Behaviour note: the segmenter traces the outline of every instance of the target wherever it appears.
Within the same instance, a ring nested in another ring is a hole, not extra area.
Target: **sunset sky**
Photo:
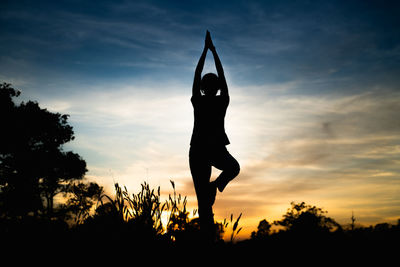
[[[302,201],[323,208],[340,223],[348,224],[353,211],[358,223],[366,225],[382,222],[394,223],[400,216],[400,1],[108,1],[14,1],[0,1],[0,81],[8,82],[22,91],[21,100],[37,100],[42,108],[70,115],[69,122],[74,128],[76,139],[63,149],[77,152],[86,160],[88,167],[87,179],[100,183],[112,194],[114,181],[127,186],[130,192],[136,193],[145,180],[153,187],[160,186],[164,194],[171,192],[170,180],[175,181],[178,193],[188,196],[191,210],[197,205],[188,162],[188,152],[193,122],[193,111],[190,101],[194,70],[203,47],[205,32],[209,30],[224,67],[231,98],[226,118],[226,130],[231,142],[228,149],[241,165],[241,173],[217,198],[214,208],[217,221],[244,213],[241,220],[244,236],[255,230],[259,221],[265,218],[269,221],[279,220],[293,201]],[[203,73],[216,72],[210,52]],[[213,178],[220,172],[213,170]]]

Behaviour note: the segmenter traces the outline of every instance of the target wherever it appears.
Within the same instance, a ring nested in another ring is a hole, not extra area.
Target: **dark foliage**
[[[66,192],[68,183],[75,180],[81,180],[86,171],[86,163],[79,155],[70,151],[66,152],[62,150],[62,145],[74,139],[72,127],[67,123],[68,115],[53,113],[39,107],[38,103],[30,101],[18,105],[14,103],[13,97],[17,97],[21,94],[9,84],[3,83],[0,87],[0,123],[1,127],[0,150],[0,211],[2,216],[17,218],[26,216],[30,214],[54,217],[54,197],[61,192]]]
[[[65,221],[71,218],[77,222],[85,218],[102,188],[95,183],[85,184],[81,182],[86,171],[86,163],[78,154],[63,150],[63,145],[74,139],[74,133],[72,128],[68,123],[68,116],[42,109],[37,102],[30,101],[17,104],[13,100],[21,94],[9,84],[4,83],[0,85],[0,123],[1,127],[0,150],[0,219],[14,221],[17,225],[35,219],[39,221],[46,220],[56,221],[60,220]],[[68,201],[55,206],[54,199],[61,192]]]

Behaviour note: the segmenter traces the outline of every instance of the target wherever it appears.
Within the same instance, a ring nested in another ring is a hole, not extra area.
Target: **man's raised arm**
[[[224,73],[222,65],[218,55],[214,46],[211,41],[211,45],[209,47],[213,55],[215,64],[219,79],[220,83],[221,95],[229,95],[228,93],[228,89]],[[211,38],[209,39],[211,40]]]
[[[199,96],[201,95],[200,91],[201,79],[201,74],[203,69],[206,56],[208,47],[207,47],[206,43],[203,50],[203,51],[199,60],[196,68],[195,71],[194,79],[192,89],[192,96]]]

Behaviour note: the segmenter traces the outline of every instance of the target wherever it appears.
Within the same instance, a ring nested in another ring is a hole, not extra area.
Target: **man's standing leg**
[[[200,227],[204,237],[208,241],[213,241],[215,238],[215,234],[214,217],[212,207],[212,200],[210,200],[210,186],[211,166],[206,154],[202,149],[196,148],[191,147],[189,157],[190,168],[193,180],[197,198],[198,202],[198,209],[200,220]]]

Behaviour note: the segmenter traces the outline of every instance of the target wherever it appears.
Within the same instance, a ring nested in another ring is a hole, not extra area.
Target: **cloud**
[[[261,110],[253,112],[260,116],[264,116],[264,119],[260,119],[258,124],[253,125],[255,131],[262,132],[269,131],[270,140],[266,140],[272,147],[273,152],[267,150],[264,157],[265,166],[310,166],[316,163],[335,163],[344,162],[355,155],[359,156],[377,149],[377,147],[385,147],[392,150],[398,140],[397,135],[400,130],[400,122],[397,115],[400,110],[399,100],[400,96],[398,93],[369,92],[364,94],[349,96],[296,97],[291,96],[278,98],[267,103],[276,107],[270,107],[271,110],[284,110],[280,113],[266,114]],[[261,109],[265,110],[263,106],[257,105]]]
[[[392,220],[396,215],[396,207],[399,201],[398,194],[400,171],[398,160],[400,153],[398,143],[400,139],[398,133],[398,108],[399,94],[395,92],[371,92],[348,96],[341,95],[297,97],[292,95],[279,97],[273,100],[257,99],[247,103],[246,113],[240,106],[233,107],[235,116],[230,123],[238,123],[242,132],[236,136],[232,146],[240,149],[229,148],[237,158],[243,157],[240,174],[226,189],[223,194],[218,194],[215,209],[216,217],[223,218],[232,213],[238,214],[243,212],[248,223],[256,228],[256,223],[264,217],[276,221],[287,209],[291,201],[305,201],[310,204],[320,206],[329,211],[331,215],[342,223],[347,221],[353,211],[360,215],[359,219],[365,223],[375,223],[379,221]],[[190,175],[181,187],[182,192],[188,194],[193,203],[195,196]],[[251,135],[252,131],[267,134],[250,145],[248,141],[240,139]],[[269,109],[276,112],[265,112]],[[247,102],[251,98],[245,97]],[[255,116],[261,119],[254,120]],[[262,105],[263,100],[267,105]]]

